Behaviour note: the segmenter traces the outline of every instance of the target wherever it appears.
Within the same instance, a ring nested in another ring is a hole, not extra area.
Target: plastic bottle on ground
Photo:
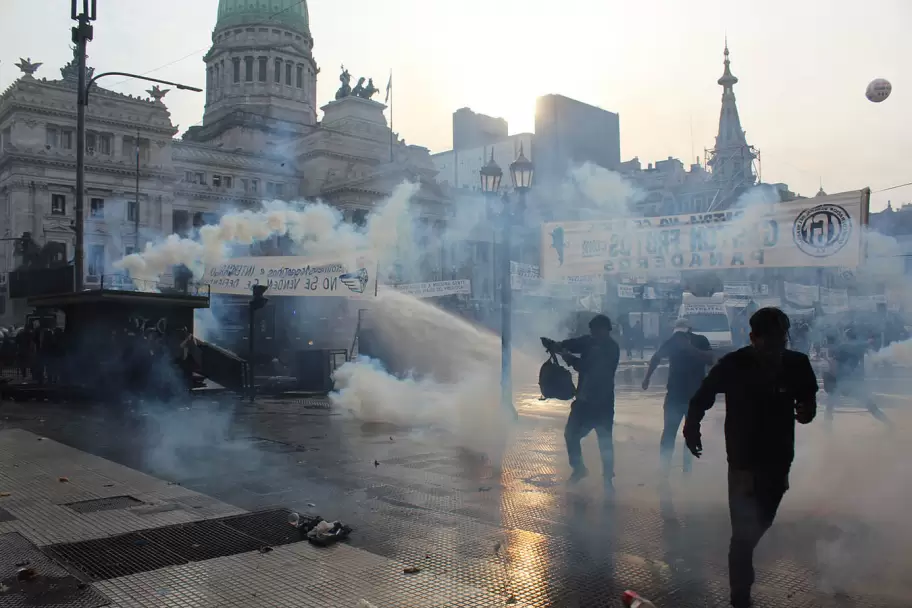
[[[624,592],[622,599],[624,606],[628,608],[657,608],[653,603],[637,594],[636,592],[628,590]]]

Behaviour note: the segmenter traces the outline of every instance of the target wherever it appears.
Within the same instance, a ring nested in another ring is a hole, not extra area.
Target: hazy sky
[[[739,109],[749,143],[761,149],[763,181],[789,183],[793,190],[812,196],[821,181],[828,193],[870,186],[874,191],[912,181],[912,35],[912,1],[906,0],[730,0],[618,2],[611,0],[308,0],[316,59],[321,69],[317,96],[320,106],[333,98],[342,62],[356,76],[372,76],[382,89],[390,69],[394,72],[394,128],[409,142],[440,151],[451,147],[451,112],[462,106],[508,119],[511,132],[532,131],[535,96],[548,93],[562,94],[620,113],[622,159],[638,156],[643,164],[675,155],[686,162],[713,145],[720,107],[723,39],[728,34]],[[131,71],[204,87],[203,59],[215,20],[218,0],[98,0],[99,19],[88,51],[90,64],[98,70]],[[20,74],[13,64],[22,56],[44,63],[37,77],[59,78],[58,68],[70,58],[69,0],[0,0],[0,87],[4,88]],[[182,131],[202,118],[204,95],[174,91],[165,99]],[[886,103],[874,104],[864,98],[866,84],[875,77],[889,78],[895,90]],[[912,186],[874,194],[875,208],[912,200]],[[108,79],[103,86],[136,94],[149,85]]]

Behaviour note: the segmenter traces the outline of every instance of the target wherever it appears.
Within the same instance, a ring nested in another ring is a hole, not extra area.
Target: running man
[[[597,433],[602,464],[605,488],[608,493],[613,491],[614,468],[613,463],[613,431],[615,400],[615,375],[619,364],[620,346],[611,336],[612,324],[607,316],[598,314],[589,323],[590,335],[569,339],[559,342],[544,337],[540,339],[546,349],[559,355],[579,372],[576,398],[572,403],[564,434],[569,462],[572,468],[571,483],[575,483],[586,477],[588,471],[583,462],[581,440],[593,430]]]
[[[836,401],[840,397],[846,397],[861,402],[875,419],[890,427],[892,423],[875,402],[865,387],[865,357],[868,346],[864,341],[859,340],[853,328],[849,327],[844,333],[844,339],[828,346],[827,358],[829,369],[824,375],[824,386],[827,393],[825,412],[825,420],[828,426],[832,424]]]
[[[673,335],[662,344],[651,359],[642,385],[643,391],[648,389],[653,374],[663,359],[669,359],[669,368],[664,405],[664,424],[660,442],[660,460],[663,480],[667,480],[670,471],[676,436],[687,411],[690,400],[699,387],[706,374],[706,366],[712,363],[713,357],[709,340],[704,336],[693,333],[689,320],[682,317],[675,322]],[[683,469],[685,474],[690,472],[692,464],[692,455],[686,448],[683,453]]]
[[[702,455],[700,424],[706,412],[712,407],[717,394],[725,394],[725,437],[728,460],[728,491],[732,533],[729,552],[729,573],[732,607],[745,608],[751,605],[751,588],[754,581],[753,552],[762,537],[772,524],[782,499],[789,486],[788,477],[794,455],[795,423],[808,424],[815,418],[817,381],[807,355],[787,349],[790,320],[779,308],[762,308],[750,318],[751,345],[724,356],[711,370],[690,402],[683,432],[688,449],[698,458]]]

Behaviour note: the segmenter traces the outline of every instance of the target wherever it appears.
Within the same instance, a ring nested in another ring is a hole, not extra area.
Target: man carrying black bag
[[[603,469],[603,475],[606,491],[613,492],[613,431],[615,396],[615,376],[620,356],[620,347],[611,335],[612,325],[609,317],[599,314],[588,323],[591,334],[558,342],[547,338],[541,338],[542,343],[550,352],[559,354],[579,372],[576,400],[571,405],[571,410],[564,433],[569,461],[573,470],[570,483],[578,482],[588,474],[582,458],[581,440],[593,430],[597,433]]]

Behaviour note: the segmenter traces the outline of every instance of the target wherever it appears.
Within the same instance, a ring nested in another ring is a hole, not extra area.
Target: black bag
[[[554,353],[551,353],[549,359],[541,366],[539,376],[539,383],[542,399],[548,399],[571,400],[575,395],[576,390],[573,382],[571,372],[559,363]]]

